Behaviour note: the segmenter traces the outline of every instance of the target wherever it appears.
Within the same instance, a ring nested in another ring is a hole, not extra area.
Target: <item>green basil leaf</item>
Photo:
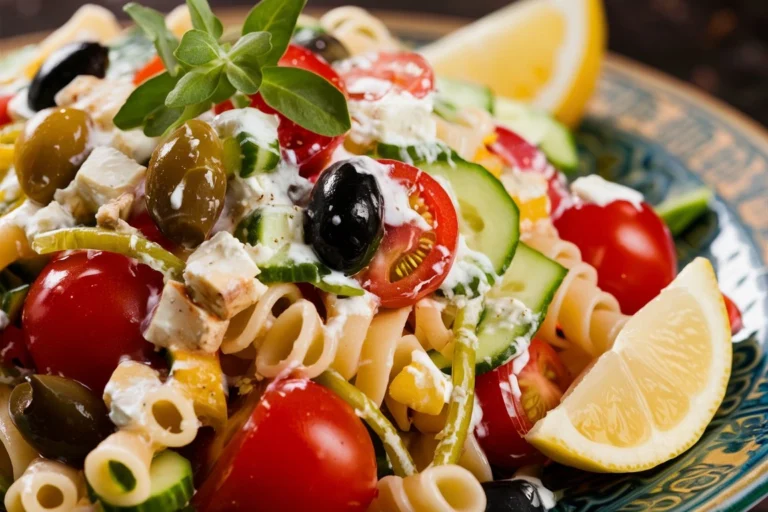
[[[179,80],[179,77],[171,77],[167,71],[146,81],[133,91],[114,118],[114,124],[123,131],[139,127],[144,123],[144,119],[159,107],[163,106],[167,96],[174,88]]]
[[[165,105],[172,108],[177,108],[200,103],[209,100],[215,92],[218,86],[220,77],[223,70],[223,65],[209,66],[194,69],[183,76],[176,85],[176,86],[168,95],[165,101]]]
[[[231,83],[228,78],[226,73],[222,73],[219,82],[218,86],[215,92],[210,101],[215,104],[221,103],[230,98],[237,92],[235,88]]]
[[[184,111],[184,108],[172,108],[162,105],[146,117],[144,121],[144,134],[150,137],[158,137],[164,135],[180,118]]]
[[[240,93],[236,93],[231,99],[232,105],[239,109],[242,108],[250,107],[252,103],[252,99],[247,95]]]
[[[243,26],[243,35],[255,32],[268,32],[272,34],[272,49],[265,56],[260,59],[262,65],[275,65],[285,52],[292,36],[299,16],[306,4],[306,0],[261,0],[251,11],[247,17]]]
[[[223,32],[223,26],[221,22],[213,13],[207,0],[185,0],[189,10],[194,28],[206,32],[218,40],[221,36]]]
[[[246,94],[254,94],[258,91],[262,81],[262,74],[258,65],[254,66],[240,66],[230,63],[227,67],[226,72],[226,76],[234,87],[239,91]]]
[[[341,91],[321,76],[300,68],[278,67],[262,68],[263,77],[260,92],[268,105],[280,112],[290,120],[315,133],[327,136],[335,136],[343,134],[349,130],[351,126],[346,100]]]
[[[175,57],[183,63],[189,66],[202,66],[220,57],[220,49],[216,40],[208,33],[195,29],[186,32],[183,36],[180,44],[174,53]]]
[[[253,67],[258,64],[259,58],[268,53],[271,49],[271,34],[267,32],[254,32],[242,36],[228,54],[228,58],[237,65],[247,65]]]
[[[125,5],[123,9],[134,21],[154,44],[160,57],[169,73],[174,77],[178,72],[178,64],[174,56],[174,52],[178,46],[179,42],[167,27],[165,23],[165,17],[159,12],[153,9],[132,2]]]

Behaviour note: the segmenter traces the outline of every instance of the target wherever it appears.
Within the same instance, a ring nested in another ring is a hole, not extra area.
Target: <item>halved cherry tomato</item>
[[[9,325],[0,332],[0,360],[2,364],[8,367],[18,366],[29,369],[34,369],[34,363],[26,347],[23,330],[13,325]]]
[[[141,69],[135,74],[133,81],[134,85],[139,85],[151,78],[165,71],[165,65],[159,56],[155,56]]]
[[[385,234],[381,244],[369,267],[361,275],[360,280],[366,289],[380,298],[382,307],[397,308],[414,304],[420,299],[436,290],[445,279],[454,261],[458,238],[458,222],[455,208],[450,197],[435,179],[411,165],[391,160],[380,160],[381,163],[390,167],[390,176],[407,187],[412,205],[432,227],[430,232],[410,223],[399,226],[385,226]]]
[[[390,92],[402,93],[406,92],[417,98],[423,98],[435,90],[435,79],[434,72],[430,64],[420,55],[413,52],[402,51],[398,52],[382,52],[361,56],[344,61],[338,68],[345,83],[351,99],[374,101],[380,99]],[[370,86],[375,82],[375,87]]]
[[[11,123],[12,121],[8,112],[8,105],[10,101],[13,97],[13,95],[0,95],[0,127]]]
[[[483,418],[474,432],[491,464],[499,468],[510,469],[544,461],[546,457],[525,441],[524,436],[547,412],[558,405],[572,380],[570,375],[553,348],[542,340],[533,339],[528,349],[529,360],[517,376],[514,371],[515,366],[521,363],[514,360],[488,373],[478,376],[476,382],[476,395],[483,411]]]
[[[31,287],[23,309],[22,322],[27,346],[38,372],[59,375],[77,380],[100,393],[123,356],[142,361],[152,361],[155,348],[143,338],[141,326],[148,312],[149,299],[159,297],[163,286],[162,274],[121,255],[103,252],[80,251],[62,255],[52,260],[43,270]]]
[[[743,322],[741,313],[738,307],[728,296],[723,293],[723,298],[725,303],[729,318],[731,329],[733,336],[743,329]]]
[[[211,455],[217,461],[193,501],[195,511],[206,512],[285,511],[346,512],[364,512],[376,494],[376,466],[374,449],[368,433],[353,409],[331,391],[311,381],[292,379],[272,383],[259,401],[235,415],[240,419],[221,453]]]
[[[279,142],[285,159],[298,165],[302,176],[309,178],[316,175],[325,168],[329,162],[334,151],[343,142],[343,136],[329,137],[316,134],[304,128],[289,120],[276,111],[264,101],[260,94],[252,95],[252,105],[262,111],[271,114],[277,114],[280,118],[278,133]],[[346,94],[346,90],[338,74],[322,58],[305,48],[295,45],[289,45],[288,49],[279,62],[280,67],[296,67],[308,70],[320,75]],[[214,107],[217,114],[234,108],[230,100]]]
[[[565,177],[553,166],[549,163],[544,153],[515,133],[499,125],[496,129],[496,138],[494,142],[487,146],[489,150],[498,156],[507,166],[515,168],[523,172],[534,172],[544,175],[548,182],[548,193],[551,209],[551,217],[555,220],[570,203],[570,195]]]
[[[559,218],[555,219],[555,226],[562,238],[575,244],[581,250],[583,260],[597,269],[599,287],[615,296],[625,314],[634,314],[652,299],[675,278],[677,270],[677,260],[675,246],[668,228],[651,207],[644,203],[638,208],[628,201],[615,201],[603,206],[592,204],[579,204],[565,210]]]

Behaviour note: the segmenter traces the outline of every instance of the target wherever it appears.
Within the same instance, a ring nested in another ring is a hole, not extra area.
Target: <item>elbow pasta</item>
[[[0,457],[0,460],[6,460],[10,463],[10,467],[6,467],[0,466],[0,472],[15,479],[20,478],[32,461],[36,459],[39,455],[36,450],[29,445],[21,435],[12,421],[9,412],[9,399],[12,391],[10,387],[6,385],[0,385],[0,440],[1,448],[5,451],[6,457]]]
[[[471,472],[457,465],[446,465],[428,468],[419,474],[404,478],[388,476],[378,482],[378,495],[369,508],[367,512],[483,512],[486,507],[486,498],[481,485]]]
[[[320,26],[344,44],[352,56],[378,51],[393,51],[399,49],[399,44],[392,36],[384,23],[363,9],[353,6],[346,6],[331,10],[320,18]]]
[[[22,476],[11,485],[6,494],[4,501],[5,507],[8,512],[72,512],[85,495],[85,483],[81,472],[64,464],[42,458],[38,458],[31,463]]]
[[[137,505],[143,502],[149,497],[151,484],[150,477],[150,466],[155,450],[151,443],[143,436],[136,432],[125,430],[120,430],[101,442],[86,458],[84,466],[85,477],[95,493],[114,506],[128,507]],[[128,491],[113,479],[110,467],[115,464],[120,464],[124,469],[131,473],[135,481],[134,488]]]

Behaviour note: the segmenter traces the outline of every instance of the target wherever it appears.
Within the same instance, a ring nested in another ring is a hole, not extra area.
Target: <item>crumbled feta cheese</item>
[[[493,265],[485,254],[471,249],[467,246],[465,237],[460,235],[453,264],[440,287],[441,291],[448,300],[455,298],[458,290],[463,295],[470,297],[484,295],[490,290],[492,282],[497,278]],[[437,250],[446,252],[450,250],[443,246],[437,246]],[[445,272],[445,268],[440,268],[441,272]]]
[[[409,146],[435,141],[437,136],[437,124],[431,115],[434,107],[432,95],[428,95],[423,98],[417,98],[406,92],[395,93],[391,92],[374,101],[365,100],[352,100],[348,102],[350,114],[352,121],[352,128],[349,136],[352,142],[360,146],[367,147],[377,141],[400,146]]]
[[[187,294],[184,284],[169,280],[165,285],[161,297],[147,328],[144,333],[144,338],[158,347],[169,348],[173,347],[192,350],[201,350],[211,353],[216,352],[219,348],[229,324],[229,320],[223,320],[196,305]]]
[[[616,183],[610,182],[595,174],[584,177],[581,177],[574,181],[571,187],[572,192],[578,197],[585,202],[605,206],[613,202],[622,200],[629,202],[639,209],[645,197],[639,192],[628,187]]]
[[[25,232],[31,244],[36,235],[58,229],[74,227],[76,222],[72,214],[67,209],[57,202],[53,201],[35,213],[28,221],[26,225]]]
[[[88,75],[79,75],[55,95],[55,100],[57,105],[61,107],[70,107],[86,111],[99,128],[106,130],[114,129],[113,119],[135,88],[130,79],[115,80],[111,79],[102,79]]]
[[[266,286],[256,280],[259,270],[242,243],[226,232],[220,232],[199,246],[188,259],[184,274],[184,278],[192,298],[199,304],[227,320],[254,303],[266,290]]]
[[[112,138],[109,145],[120,151],[130,158],[138,162],[144,163],[148,162],[158,143],[159,138],[148,137],[139,129],[124,131],[115,129],[112,133]]]
[[[531,172],[527,172],[512,168],[502,174],[500,180],[509,194],[513,197],[524,203],[543,196],[547,196],[547,189],[548,185],[546,177],[542,174]]]
[[[108,147],[97,147],[91,153],[77,173],[74,181],[77,193],[92,211],[96,211],[99,207],[124,194],[133,193],[144,177],[146,168],[128,157],[118,150]]]

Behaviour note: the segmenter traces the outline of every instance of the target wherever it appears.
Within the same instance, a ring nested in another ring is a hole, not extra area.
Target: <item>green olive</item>
[[[208,236],[223,208],[227,183],[227,178],[224,166],[224,151],[222,142],[212,127],[203,121],[192,120],[172,133],[166,142],[156,149],[151,159],[146,178],[146,202],[149,213],[164,235],[175,242],[190,247],[198,245]]]
[[[45,204],[51,201],[56,189],[65,188],[74,178],[78,170],[89,154],[90,150],[91,123],[89,117],[84,111],[68,108],[54,108],[41,111],[28,121],[16,142],[14,156],[14,164],[20,185],[27,196],[38,203]]]
[[[102,399],[84,386],[72,380],[57,376],[43,375],[32,375],[25,382],[15,387],[11,394],[9,407],[12,420],[25,440],[45,457],[59,460],[76,467],[81,467],[86,455],[115,430],[108,416],[108,411]]]

